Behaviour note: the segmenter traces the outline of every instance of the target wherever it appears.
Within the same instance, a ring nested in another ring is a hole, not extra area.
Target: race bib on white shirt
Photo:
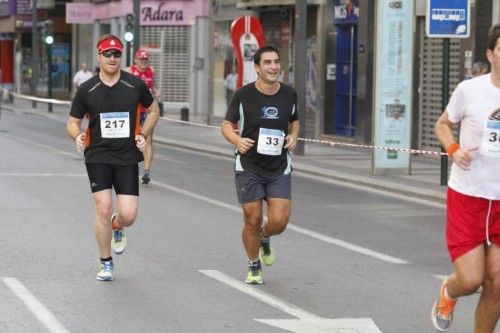
[[[102,138],[126,138],[130,136],[130,129],[129,112],[111,112],[109,113],[101,113],[100,118],[101,134]]]
[[[481,146],[481,154],[496,157],[500,157],[500,121],[491,119],[487,120],[486,127],[483,136]]]
[[[277,155],[281,155],[282,150],[284,142],[285,135],[283,131],[279,130],[263,128],[260,128],[257,148],[257,152],[264,155],[271,155],[275,156]]]

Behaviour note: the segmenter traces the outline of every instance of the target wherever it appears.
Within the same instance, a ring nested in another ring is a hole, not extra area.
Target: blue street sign
[[[429,38],[468,38],[470,34],[470,0],[427,0],[426,27],[426,33]]]

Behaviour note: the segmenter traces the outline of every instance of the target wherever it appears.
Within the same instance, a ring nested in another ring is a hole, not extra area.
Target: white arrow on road
[[[349,318],[335,319],[323,318],[277,298],[249,285],[239,281],[217,270],[200,270],[198,271],[212,278],[259,300],[267,304],[298,318],[299,319],[253,319],[259,322],[293,332],[303,333],[382,333],[371,318]]]

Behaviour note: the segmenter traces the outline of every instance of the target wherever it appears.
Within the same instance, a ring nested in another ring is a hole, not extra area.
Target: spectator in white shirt
[[[81,69],[76,73],[73,79],[74,87],[75,92],[76,92],[81,84],[91,78],[92,78],[93,74],[91,71],[89,71],[87,63],[82,63],[81,65]]]

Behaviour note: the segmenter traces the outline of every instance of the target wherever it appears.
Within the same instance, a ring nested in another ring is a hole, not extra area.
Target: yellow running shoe
[[[111,221],[113,229],[112,239],[111,243],[111,247],[113,250],[115,254],[119,255],[123,253],[127,244],[127,239],[125,235],[123,227],[120,227],[114,220],[118,213],[114,213],[111,217]]]
[[[250,266],[248,269],[248,273],[245,282],[249,284],[263,284],[262,275],[262,271],[261,267]]]
[[[275,251],[273,247],[268,243],[262,243],[262,245],[259,249],[259,256],[262,262],[267,266],[272,266],[275,261]]]

